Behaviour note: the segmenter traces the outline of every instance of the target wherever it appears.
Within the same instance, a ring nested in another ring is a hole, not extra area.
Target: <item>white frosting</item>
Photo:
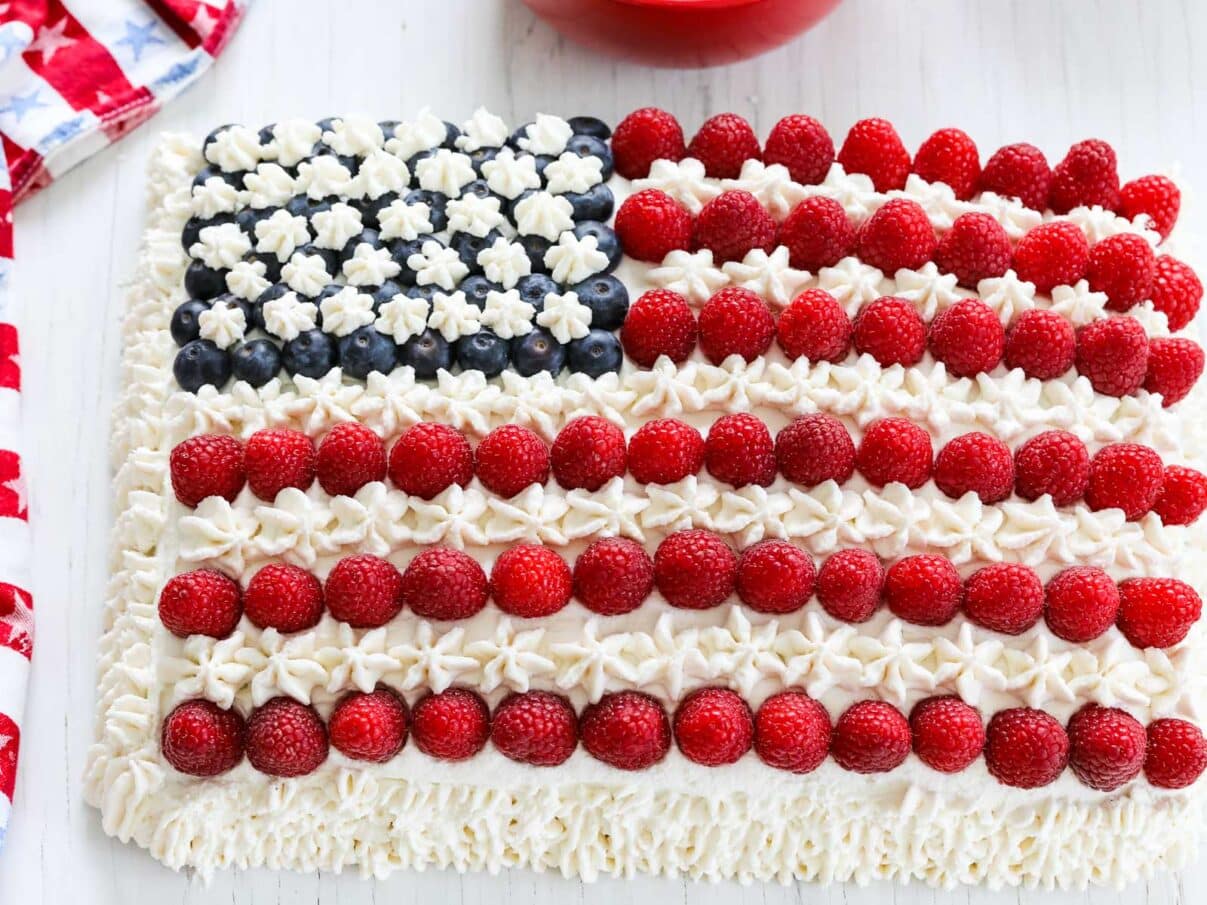
[[[326,262],[319,255],[307,255],[296,251],[282,269],[282,278],[291,289],[303,296],[317,297],[324,287],[332,280],[326,268]]]
[[[255,301],[271,285],[265,276],[267,269],[265,264],[261,261],[248,261],[244,260],[235,263],[225,277],[228,291],[237,296],[249,301]]]
[[[537,235],[554,242],[565,231],[573,229],[574,225],[572,204],[564,198],[543,191],[539,191],[517,202],[512,212],[518,232],[522,235]]]
[[[318,315],[318,307],[311,302],[300,300],[295,292],[287,292],[278,298],[265,303],[262,310],[267,332],[286,342],[293,340],[302,333],[315,329]]]
[[[687,157],[677,162],[661,159],[654,161],[647,178],[636,180],[633,184],[633,190],[658,189],[681,203],[692,215],[698,215],[706,203],[721,194],[722,189],[719,183],[707,180],[703,163],[694,158]]]
[[[548,329],[559,343],[565,344],[574,339],[585,337],[589,332],[592,319],[592,310],[579,302],[577,293],[570,291],[561,294],[546,293],[543,310],[538,314],[536,320],[537,324]]]
[[[277,123],[273,129],[273,140],[266,148],[272,158],[283,167],[295,166],[312,155],[315,144],[322,138],[322,130],[312,121],[300,119],[292,119]]]
[[[522,277],[531,274],[531,261],[522,245],[510,242],[502,236],[495,239],[491,246],[483,249],[477,254],[477,263],[482,266],[484,275],[487,280],[502,285],[504,289],[512,289]]]
[[[465,233],[478,237],[485,237],[494,229],[506,224],[507,220],[501,211],[499,199],[491,197],[483,198],[474,194],[467,194],[461,197],[449,201],[446,208],[448,219],[448,228],[451,233]]]
[[[438,147],[445,139],[447,133],[445,123],[424,107],[415,121],[400,123],[395,129],[394,135],[386,143],[386,149],[403,160],[408,160],[417,153]]]
[[[805,187],[792,181],[787,167],[781,164],[765,164],[760,160],[748,159],[743,163],[738,179],[722,181],[723,187],[728,190],[742,190],[754,195],[777,221],[781,221],[809,194]]]
[[[769,254],[761,249],[751,249],[741,261],[730,261],[723,265],[723,274],[731,284],[752,290],[765,300],[783,308],[803,289],[807,287],[811,279],[809,272],[790,267],[788,249],[779,245]]]
[[[332,129],[323,133],[323,141],[340,155],[365,157],[383,146],[384,136],[379,124],[371,118],[363,115],[355,114],[333,120]]]
[[[452,291],[469,272],[468,268],[461,260],[455,249],[441,246],[438,241],[428,240],[423,243],[420,252],[409,256],[407,260],[407,266],[416,273],[416,282],[420,285],[434,284],[447,291]]]
[[[235,172],[253,170],[261,159],[262,151],[257,132],[238,124],[222,130],[205,148],[206,160],[227,172]]]
[[[471,159],[467,155],[455,152],[445,148],[439,148],[431,156],[420,160],[415,166],[417,178],[422,189],[442,193],[452,198],[459,196],[463,187],[476,178]]]
[[[352,333],[361,327],[374,324],[377,318],[373,311],[373,297],[360,292],[353,286],[346,286],[338,292],[322,300],[320,306],[324,331],[342,337]]]
[[[398,198],[378,214],[379,234],[383,240],[400,239],[407,241],[413,241],[421,235],[433,233],[433,225],[430,219],[430,207],[424,202],[408,203]]]
[[[199,241],[191,246],[190,253],[208,267],[215,269],[230,269],[251,250],[251,243],[241,228],[232,222],[204,227],[199,234]]]
[[[562,153],[556,160],[549,163],[544,172],[548,191],[555,194],[574,193],[585,193],[602,181],[603,160],[594,156],[583,157],[568,151]]]
[[[363,242],[357,245],[351,258],[344,262],[342,271],[349,285],[377,287],[401,273],[401,266],[392,257],[388,248],[375,247],[368,243]]]
[[[429,304],[425,299],[399,294],[380,306],[375,326],[378,331],[391,336],[399,346],[412,336],[420,335],[426,328],[429,311]]]
[[[544,263],[554,281],[563,285],[570,285],[578,283],[606,269],[609,263],[608,256],[598,248],[598,240],[593,234],[580,238],[571,231],[563,232],[557,242],[545,252]]]
[[[311,199],[318,200],[335,196],[349,196],[354,178],[349,171],[336,157],[329,155],[321,155],[308,159],[300,164],[297,182],[297,188],[307,194]]]
[[[856,256],[850,256],[840,260],[835,266],[821,269],[818,274],[818,286],[831,294],[842,304],[848,316],[854,317],[863,305],[887,293],[882,292],[881,288],[885,281],[884,275],[879,269],[863,263]]]
[[[465,152],[471,152],[484,148],[498,148],[504,145],[509,135],[508,127],[503,119],[489,112],[483,107],[478,107],[469,119],[464,122],[461,128],[462,133],[455,141],[456,147]]]
[[[503,339],[509,339],[528,334],[533,328],[534,306],[522,300],[517,290],[509,289],[503,292],[492,290],[487,293],[480,319],[481,323]]]
[[[526,128],[524,136],[519,139],[518,143],[521,148],[531,154],[557,156],[562,153],[573,134],[573,130],[566,121],[556,116],[538,113],[533,123]]]
[[[207,220],[224,213],[233,213],[238,210],[241,197],[240,191],[219,176],[211,176],[201,185],[192,187],[192,211],[195,216]]]
[[[247,326],[246,318],[242,309],[236,305],[230,305],[224,302],[217,302],[209,309],[200,314],[198,320],[201,338],[214,342],[219,348],[226,349],[237,344],[244,336]]]
[[[291,258],[296,249],[308,243],[311,238],[307,218],[290,214],[287,210],[281,209],[274,212],[271,216],[256,223],[255,230],[257,241],[256,250],[262,253],[271,253],[283,264]]]
[[[446,341],[452,342],[461,337],[479,332],[481,325],[481,311],[466,299],[465,294],[459,290],[448,294],[439,292],[432,297],[432,312],[428,321],[428,326],[440,333]]]
[[[333,204],[330,209],[316,212],[310,220],[315,232],[315,243],[319,248],[342,251],[351,239],[361,234],[363,230],[363,217],[361,212],[348,203],[340,201]]]
[[[652,285],[676,292],[698,307],[703,305],[716,292],[729,285],[730,276],[721,269],[715,266],[712,251],[707,248],[694,252],[683,250],[674,250],[668,253],[659,266],[650,270],[647,275]]]
[[[254,172],[246,173],[245,180],[247,205],[254,209],[285,206],[295,194],[296,187],[294,178],[278,163],[267,162],[259,164]]]
[[[361,163],[351,191],[355,197],[376,199],[388,193],[400,193],[409,185],[410,175],[406,165],[402,160],[381,149],[370,150]]]
[[[482,172],[491,191],[510,200],[514,199],[527,190],[541,187],[541,179],[536,170],[534,157],[527,155],[516,156],[510,148],[503,148],[494,159],[482,163]]]

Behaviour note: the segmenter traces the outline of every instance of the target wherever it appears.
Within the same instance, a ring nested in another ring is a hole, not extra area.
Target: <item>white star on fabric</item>
[[[42,55],[42,65],[44,66],[50,62],[58,51],[72,45],[75,41],[64,34],[69,23],[69,19],[65,16],[53,25],[45,25],[40,28],[34,40],[26,50],[27,53],[38,52]]]
[[[213,16],[211,8],[202,2],[198,6],[195,14],[189,25],[196,33],[204,37],[208,37],[212,31],[217,19]]]

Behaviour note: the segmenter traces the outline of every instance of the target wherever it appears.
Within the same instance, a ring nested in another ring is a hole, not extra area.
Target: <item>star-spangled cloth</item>
[[[0,0],[0,846],[4,840],[14,787],[22,717],[34,634],[33,603],[30,593],[30,540],[27,497],[19,453],[21,447],[19,406],[20,368],[12,291],[13,207],[62,173],[142,123],[207,69],[228,41],[249,0]]]

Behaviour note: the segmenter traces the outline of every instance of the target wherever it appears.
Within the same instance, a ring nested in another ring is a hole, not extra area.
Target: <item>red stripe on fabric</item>
[[[21,469],[20,459],[16,453],[8,450],[0,450],[0,517],[27,520],[28,514]]]
[[[191,49],[195,49],[202,44],[203,38],[191,25],[196,15],[199,4],[196,0],[146,0],[147,4],[174,33]]]
[[[49,183],[51,179],[43,164],[43,160],[35,150],[23,148],[11,140],[7,134],[0,132],[0,137],[8,163],[12,190],[12,205],[14,206],[26,197]]]
[[[34,637],[34,622],[32,598],[25,590],[9,584],[0,582],[0,646],[15,651],[28,659],[31,657]],[[0,726],[0,737],[5,734]],[[0,743],[0,751],[4,745]]]
[[[154,96],[149,95],[138,103],[120,111],[119,115],[102,122],[102,129],[111,142],[115,142],[148,120],[158,112],[160,105]]]
[[[20,734],[19,728],[11,718],[4,714],[0,713],[0,792],[11,801],[14,792]]]
[[[7,190],[0,190],[0,259],[13,259],[13,244],[12,237],[13,233],[12,218],[13,202],[12,193]],[[2,353],[2,345],[0,345],[0,353]]]
[[[203,47],[211,56],[216,56],[221,53],[232,36],[243,12],[242,6],[232,1],[221,13],[218,22],[204,42]]]
[[[16,390],[20,390],[20,369],[18,361],[19,350],[17,332],[13,325],[0,323],[0,388],[4,388]]]

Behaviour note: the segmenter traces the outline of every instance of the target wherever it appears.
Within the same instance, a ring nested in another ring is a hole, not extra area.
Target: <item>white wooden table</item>
[[[1096,135],[1115,144],[1125,177],[1163,169],[1181,159],[1186,178],[1207,187],[1207,52],[1207,5],[1193,0],[845,1],[833,16],[805,37],[754,62],[706,71],[656,71],[595,56],[563,41],[514,0],[260,0],[217,69],[141,131],[83,165],[18,211],[16,291],[24,298],[23,346],[36,551],[35,578],[38,636],[13,825],[0,860],[0,903],[7,905],[115,905],[129,903],[433,903],[729,903],[1002,902],[1201,902],[1207,865],[1127,890],[1058,895],[877,886],[870,888],[707,885],[647,878],[590,885],[520,870],[496,877],[445,872],[401,873],[380,884],[350,876],[222,874],[208,888],[103,835],[97,814],[81,801],[81,775],[92,732],[94,657],[107,564],[110,494],[106,451],[109,415],[116,391],[121,283],[133,266],[143,218],[144,163],[157,131],[186,129],[200,135],[221,122],[239,121],[256,126],[280,117],[363,110],[384,117],[412,116],[423,103],[457,121],[481,103],[515,123],[537,111],[597,114],[613,122],[634,107],[654,102],[676,112],[690,133],[708,113],[732,110],[748,116],[762,135],[784,113],[804,110],[821,118],[839,141],[853,120],[870,115],[890,117],[912,149],[935,128],[957,124],[976,138],[984,155],[1005,142],[1031,140],[1057,160],[1072,141]],[[1199,235],[1207,234],[1203,213],[1186,212]]]

